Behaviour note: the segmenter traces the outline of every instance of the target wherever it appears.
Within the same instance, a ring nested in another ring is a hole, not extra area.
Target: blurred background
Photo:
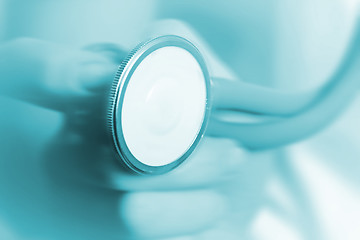
[[[67,0],[58,1],[46,0],[0,0],[0,43],[23,37],[30,37],[77,48],[96,43],[115,43],[127,51],[143,40],[159,27],[186,29],[206,44],[213,65],[212,74],[230,76],[249,82],[270,87],[297,91],[318,88],[326,82],[340,62],[354,31],[356,18],[359,14],[358,0],[308,0],[298,1],[272,0],[182,1],[144,0],[79,0],[75,1]],[[246,154],[236,179],[224,184],[213,184],[221,194],[227,197],[232,212],[214,228],[190,234],[178,234],[177,239],[288,239],[355,239],[360,239],[360,96],[358,96],[330,127],[307,140],[282,148]],[[127,226],[114,238],[105,236],[101,231],[92,236],[83,233],[97,225],[84,221],[80,232],[64,226],[63,220],[53,219],[51,215],[65,210],[53,211],[54,205],[66,200],[57,198],[70,192],[48,196],[43,189],[50,187],[47,178],[42,176],[37,168],[44,163],[36,158],[63,128],[64,120],[61,113],[0,96],[0,239],[16,240],[45,239],[127,239],[120,234],[132,230]],[[75,221],[81,225],[84,216],[80,214]],[[64,219],[71,225],[71,218]],[[96,200],[102,200],[99,192]],[[0,81],[7,81],[1,75]],[[163,237],[150,237],[157,240]],[[32,141],[36,134],[37,141]]]

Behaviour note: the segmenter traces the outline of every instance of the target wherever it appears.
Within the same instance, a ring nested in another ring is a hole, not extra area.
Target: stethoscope
[[[301,140],[318,131],[336,118],[358,91],[360,72],[360,28],[358,28],[341,63],[329,81],[320,89],[314,92],[290,93],[228,79],[212,78],[209,74],[205,60],[196,46],[183,37],[172,35],[160,36],[142,43],[133,49],[120,66],[111,88],[108,112],[108,125],[116,154],[121,164],[131,171],[142,174],[160,174],[168,172],[177,167],[190,156],[204,135],[225,137],[237,140],[242,146],[252,149],[273,148]],[[228,119],[221,114],[226,111],[250,113],[264,120],[248,123]]]

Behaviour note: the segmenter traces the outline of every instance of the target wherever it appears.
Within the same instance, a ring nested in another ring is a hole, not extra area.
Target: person
[[[94,129],[93,120],[82,115],[84,108],[93,108],[113,79],[119,62],[124,55],[120,47],[105,43],[90,45],[83,49],[71,44],[44,38],[40,41],[36,34],[41,27],[35,18],[36,5],[47,4],[40,2],[34,2],[21,8],[34,12],[30,14],[34,22],[34,34],[27,38],[10,36],[22,33],[19,27],[7,33],[9,37],[1,43],[1,71],[1,140],[1,186],[0,215],[22,238],[69,239],[124,239],[128,237],[153,238],[167,237],[194,233],[211,227],[226,211],[226,203],[222,196],[214,189],[208,187],[235,174],[242,152],[232,141],[224,139],[206,139],[185,166],[165,176],[150,177],[134,176],[122,173],[116,179],[118,185],[116,190],[105,182],[100,175],[110,177],[114,170],[97,171],[113,156],[110,152],[111,146],[103,143],[103,129]],[[63,7],[69,3],[74,9],[78,4],[68,0]],[[9,2],[7,11],[11,14],[13,2]],[[100,6],[94,1],[83,5],[91,8],[92,3]],[[223,158],[221,168],[216,162]],[[119,183],[124,187],[119,189]],[[116,6],[122,5],[112,2]],[[209,166],[204,168],[204,163]]]
[[[268,199],[267,192],[268,183],[277,172],[276,167],[285,157],[281,150],[257,153],[249,153],[235,142],[228,139],[205,137],[194,154],[180,167],[169,174],[158,176],[138,176],[125,173],[114,164],[111,148],[106,141],[100,119],[93,113],[102,106],[104,94],[109,87],[117,67],[130,48],[145,36],[167,33],[183,34],[200,45],[205,53],[213,75],[242,77],[246,80],[265,85],[286,85],[287,70],[276,65],[278,72],[274,73],[273,59],[278,53],[271,50],[276,39],[275,10],[264,11],[257,0],[253,3],[215,1],[211,3],[184,1],[171,3],[164,1],[40,1],[7,1],[7,27],[0,48],[1,137],[0,156],[0,216],[23,239],[29,238],[50,239],[199,239],[227,239],[252,238],[252,225],[263,205],[275,204]],[[311,77],[325,76],[331,67],[326,67]],[[334,65],[341,52],[340,47],[330,59]],[[289,57],[284,49],[278,63]],[[345,37],[334,40],[345,45],[346,34],[340,35]],[[304,236],[315,236],[311,229]],[[234,21],[242,8],[241,19]],[[177,20],[161,20],[173,17]],[[248,16],[245,11],[254,11]],[[301,69],[291,66],[300,73]],[[262,22],[264,26],[256,28]],[[293,84],[300,82],[294,79]]]

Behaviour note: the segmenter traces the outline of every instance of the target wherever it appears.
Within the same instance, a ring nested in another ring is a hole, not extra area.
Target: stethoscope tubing
[[[170,35],[160,36],[141,44],[132,51],[122,64],[113,85],[111,101],[108,121],[118,154],[130,169],[141,174],[159,174],[168,172],[181,164],[184,160],[188,158],[204,135],[232,139],[236,141],[245,148],[252,150],[260,150],[284,146],[304,139],[316,133],[331,123],[342,112],[357,93],[360,85],[360,27],[358,23],[356,29],[341,63],[324,86],[316,90],[297,92],[284,91],[260,86],[233,79],[223,79],[210,76],[205,61],[196,45],[179,36]],[[183,156],[170,164],[155,167],[144,164],[133,156],[126,146],[126,141],[118,133],[122,127],[118,118],[121,109],[122,97],[125,92],[127,83],[132,75],[127,73],[136,70],[137,64],[131,64],[131,60],[139,63],[151,52],[164,46],[176,46],[188,50],[197,60],[203,71],[207,89],[206,114],[198,136],[192,145]],[[223,111],[235,114],[244,113],[254,116],[261,121],[247,122],[230,120],[222,117]]]
[[[332,122],[346,107],[358,92],[360,85],[360,21],[358,21],[354,34],[348,48],[340,65],[325,86],[320,89],[317,94],[311,93],[304,93],[291,96],[287,93],[278,93],[272,90],[250,86],[246,84],[232,81],[231,85],[229,80],[224,80],[212,78],[213,87],[214,103],[215,108],[209,123],[207,131],[207,135],[228,137],[237,140],[245,147],[251,149],[264,149],[277,147],[292,143],[306,138],[322,129]],[[232,109],[234,110],[281,117],[263,122],[257,123],[243,123],[227,121],[215,116],[218,111],[222,109]],[[240,96],[244,93],[244,97]]]

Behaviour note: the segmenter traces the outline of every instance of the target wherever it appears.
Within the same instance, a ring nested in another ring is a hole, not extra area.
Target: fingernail
[[[117,65],[108,61],[102,62],[101,60],[96,62],[90,62],[86,63],[81,66],[81,70],[79,72],[79,81],[82,88],[88,91],[93,92],[98,92],[104,90],[104,88],[109,87],[113,81],[116,74]]]

